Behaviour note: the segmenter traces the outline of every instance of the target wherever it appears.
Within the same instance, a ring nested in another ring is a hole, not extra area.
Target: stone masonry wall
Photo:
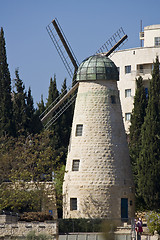
[[[5,223],[0,222],[0,238],[3,239],[9,239],[14,237],[22,239],[22,237],[25,237],[29,232],[34,231],[35,231],[36,234],[38,234],[42,233],[48,235],[52,237],[52,239],[57,239],[57,222],[55,221],[47,221],[45,222],[23,222]]]
[[[72,127],[72,130],[68,154],[63,187],[64,203],[64,218],[103,218],[107,217],[112,218],[121,218],[121,198],[128,198],[128,211],[129,217],[134,217],[134,187],[128,149],[123,123],[119,97],[116,81],[110,81],[88,82],[79,82],[79,84]],[[78,124],[83,124],[83,131],[82,136],[75,136],[76,126]],[[72,171],[73,159],[80,159],[79,171]],[[77,210],[70,210],[70,198],[77,198]],[[115,96],[116,103],[111,103],[111,96]]]

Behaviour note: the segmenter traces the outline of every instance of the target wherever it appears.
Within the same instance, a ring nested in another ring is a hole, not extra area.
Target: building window
[[[140,65],[139,68],[140,73],[143,73],[144,72],[143,68],[143,65]]]
[[[125,119],[126,121],[130,121],[131,119],[131,113],[125,113]]]
[[[127,97],[131,97],[131,89],[125,89],[125,99]]]
[[[131,73],[131,65],[127,65],[126,67],[125,65],[125,74]]]
[[[76,210],[77,210],[77,198],[70,198],[70,209],[71,211]]]
[[[72,171],[79,171],[79,166],[80,160],[73,160],[72,165]]]
[[[155,46],[160,46],[160,37],[155,37]]]
[[[116,96],[115,95],[111,95],[111,103],[114,104],[116,103]]]
[[[82,124],[77,124],[76,127],[76,136],[82,136],[83,126]]]

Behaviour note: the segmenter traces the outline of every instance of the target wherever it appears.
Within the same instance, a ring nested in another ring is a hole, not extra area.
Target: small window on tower
[[[78,136],[82,136],[83,126],[82,124],[77,124],[76,127],[76,134],[74,135]]]
[[[114,104],[116,103],[116,96],[115,95],[111,95],[111,103]]]
[[[131,97],[131,89],[125,89],[125,99],[127,97]]]
[[[76,210],[77,210],[77,198],[70,198],[70,209],[71,211]]]
[[[72,167],[72,171],[79,171],[79,166],[80,160],[73,160]]]
[[[125,113],[125,119],[126,121],[130,121],[131,119],[131,113]]]

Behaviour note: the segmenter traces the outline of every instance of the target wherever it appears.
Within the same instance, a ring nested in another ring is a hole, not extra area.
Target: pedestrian
[[[137,240],[141,240],[141,235],[143,231],[143,224],[141,218],[139,218],[137,223],[136,224],[137,238]]]

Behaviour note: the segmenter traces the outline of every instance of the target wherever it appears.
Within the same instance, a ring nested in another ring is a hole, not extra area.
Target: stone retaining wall
[[[52,239],[57,239],[57,222],[55,221],[47,221],[45,222],[24,222],[4,223],[0,223],[0,239],[12,239],[13,237],[19,239],[23,239],[29,232],[34,231],[35,231],[36,234],[38,234],[42,233],[48,235],[52,237]]]

